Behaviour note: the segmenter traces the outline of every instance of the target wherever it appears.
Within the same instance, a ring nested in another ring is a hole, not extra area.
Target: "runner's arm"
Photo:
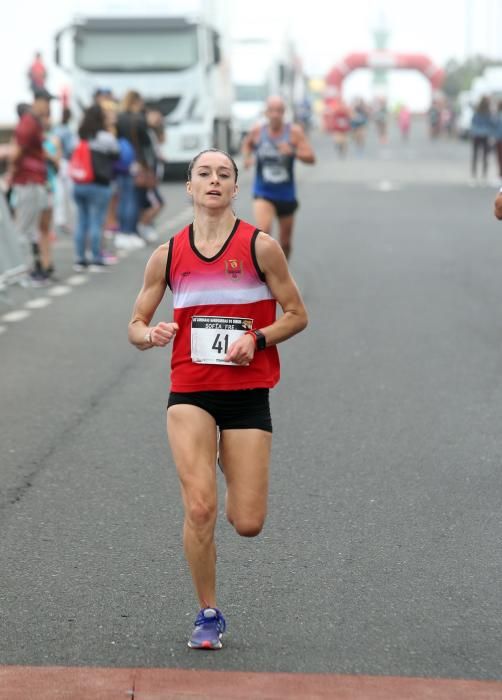
[[[306,136],[303,128],[300,125],[296,124],[292,126],[292,144],[295,150],[296,158],[307,164],[314,164],[316,160],[315,154],[311,145]]]
[[[496,218],[500,220],[502,220],[502,190],[497,196],[494,203],[494,213]]]
[[[283,315],[269,326],[260,329],[266,337],[267,345],[275,345],[286,340],[305,329],[308,323],[308,315],[296,283],[290,273],[285,256],[279,244],[267,234],[261,232],[256,239],[256,253],[258,265],[265,276],[267,284],[283,311]]]
[[[243,157],[244,168],[248,168],[253,162],[253,155],[257,138],[259,127],[253,127],[248,134],[247,133],[242,142],[241,149],[241,153]]]
[[[128,326],[128,340],[140,350],[146,350],[156,346],[162,347],[168,344],[174,336],[178,328],[178,324],[161,322],[152,327],[149,326],[152,318],[164,295],[167,284],[165,277],[167,258],[170,244],[168,243],[159,247],[151,256],[146,266],[143,285],[139,293],[134,306],[132,316]],[[147,340],[147,335],[150,331],[151,343]]]

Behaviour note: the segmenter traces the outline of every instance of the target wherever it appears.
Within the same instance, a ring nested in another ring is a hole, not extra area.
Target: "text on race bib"
[[[201,316],[193,316],[191,328],[191,358],[194,363],[204,364],[235,365],[236,363],[225,361],[225,357],[231,344],[253,327],[253,320],[248,318]]]

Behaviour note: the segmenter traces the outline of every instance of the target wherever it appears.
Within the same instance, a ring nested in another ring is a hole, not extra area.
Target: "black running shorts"
[[[187,404],[197,406],[211,415],[221,431],[228,429],[259,429],[272,433],[272,425],[269,402],[269,389],[264,388],[227,391],[207,391],[182,393],[171,391],[167,408],[180,404]]]
[[[290,216],[298,209],[299,205],[298,200],[275,200],[261,196],[257,195],[253,198],[258,199],[262,199],[268,202],[274,206],[278,218]]]

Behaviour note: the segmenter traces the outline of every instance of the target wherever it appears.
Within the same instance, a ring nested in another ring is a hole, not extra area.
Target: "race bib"
[[[286,182],[289,180],[289,174],[287,169],[284,165],[277,163],[271,164],[265,164],[262,169],[263,180],[268,183],[273,184],[278,184]]]
[[[223,361],[231,344],[253,327],[253,320],[246,318],[199,316],[193,316],[191,328],[191,358],[194,363],[205,364],[230,365],[236,365],[236,363]]]

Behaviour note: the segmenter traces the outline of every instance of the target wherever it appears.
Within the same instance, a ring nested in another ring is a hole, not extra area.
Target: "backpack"
[[[114,164],[114,172],[121,174],[126,174],[130,172],[130,167],[136,158],[134,147],[132,145],[127,139],[122,137],[118,139],[119,145],[119,157]]]
[[[80,140],[74,150],[69,163],[69,173],[74,182],[80,184],[86,184],[94,181],[94,174],[91,151],[88,140]]]

